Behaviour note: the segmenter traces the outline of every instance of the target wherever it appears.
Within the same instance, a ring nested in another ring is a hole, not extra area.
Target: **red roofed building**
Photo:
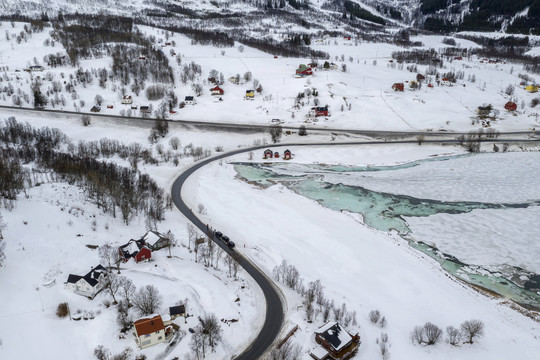
[[[517,104],[513,102],[510,102],[510,101],[505,104],[504,108],[510,111],[516,111],[517,109]]]
[[[216,86],[210,89],[212,95],[222,95],[224,94],[224,90],[218,86]]]
[[[399,91],[403,92],[404,90],[404,84],[402,83],[395,83],[392,85],[392,89],[395,91]]]
[[[137,344],[140,348],[145,348],[160,343],[168,341],[172,338],[173,331],[172,326],[165,327],[162,319],[160,315],[151,315],[148,317],[142,318],[134,322],[135,335]]]

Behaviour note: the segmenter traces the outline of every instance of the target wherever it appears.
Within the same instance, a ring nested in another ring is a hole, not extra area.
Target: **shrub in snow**
[[[410,338],[413,343],[422,344],[422,343],[424,339],[424,328],[420,326],[417,326],[411,331]]]
[[[59,318],[63,318],[67,316],[69,313],[69,307],[68,303],[64,302],[58,305],[56,313]]]
[[[376,324],[379,320],[381,315],[379,311],[377,310],[371,310],[369,314],[370,321],[374,324]]]

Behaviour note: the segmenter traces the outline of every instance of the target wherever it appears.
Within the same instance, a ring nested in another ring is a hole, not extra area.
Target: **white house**
[[[184,102],[187,105],[194,105],[196,104],[196,100],[195,100],[194,96],[186,96]]]
[[[98,265],[85,275],[84,276],[69,274],[67,281],[64,283],[64,287],[68,290],[75,292],[77,294],[88,297],[92,299],[104,288],[108,272],[102,265]]]
[[[132,96],[130,95],[125,95],[122,100],[122,104],[131,104],[133,103]]]
[[[173,330],[172,326],[165,327],[164,323],[160,315],[150,315],[150,316],[142,318],[134,322],[134,327],[135,331],[134,334],[137,344],[141,349],[144,348],[168,341],[172,338]]]

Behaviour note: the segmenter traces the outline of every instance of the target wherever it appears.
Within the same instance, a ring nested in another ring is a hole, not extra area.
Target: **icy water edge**
[[[516,208],[526,208],[540,205],[539,201],[519,203],[449,202],[429,199],[421,199],[409,196],[373,191],[363,187],[325,182],[322,174],[332,173],[333,176],[345,173],[357,172],[388,171],[418,166],[424,162],[448,160],[455,157],[441,157],[437,158],[421,160],[395,166],[355,167],[316,165],[305,165],[277,163],[233,163],[237,176],[242,180],[261,187],[268,187],[278,182],[296,193],[316,201],[328,208],[338,211],[345,211],[362,214],[364,224],[379,230],[389,232],[395,230],[414,248],[433,258],[448,272],[469,283],[489,290],[531,309],[540,310],[540,276],[515,266],[507,266],[500,271],[494,272],[480,266],[465,263],[450,254],[443,253],[435,247],[420,241],[415,241],[404,217],[424,217],[440,213],[455,214],[467,213],[476,209],[495,209],[502,210]],[[524,275],[528,280],[520,280]]]

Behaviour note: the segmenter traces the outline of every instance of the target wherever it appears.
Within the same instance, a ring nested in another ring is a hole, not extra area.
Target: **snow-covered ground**
[[[540,325],[503,305],[501,301],[485,297],[447,276],[435,262],[410,248],[396,235],[388,234],[368,228],[354,218],[325,208],[313,201],[302,197],[278,184],[263,190],[235,179],[235,172],[232,166],[214,164],[198,171],[188,182],[183,194],[192,204],[203,203],[208,207],[207,219],[239,244],[239,251],[244,252],[264,269],[269,272],[284,259],[298,268],[305,282],[320,279],[324,285],[326,297],[335,301],[337,305],[345,301],[348,309],[357,311],[360,326],[349,329],[354,333],[358,330],[363,340],[359,357],[377,357],[378,347],[375,341],[382,331],[387,332],[390,339],[392,356],[402,359],[447,359],[451,358],[472,359],[517,356],[532,358],[540,349]],[[430,321],[444,328],[471,318],[478,318],[486,323],[487,335],[475,345],[456,348],[443,343],[431,348],[411,345],[409,334],[413,327]],[[393,164],[424,157],[436,149],[423,147],[404,148],[397,157],[395,148],[389,146],[370,151],[367,147],[340,152],[341,163],[364,164]],[[312,332],[321,322],[320,315],[312,325],[306,325],[300,308],[299,312],[291,310],[288,329],[298,323],[301,329],[293,338],[306,349],[313,345]],[[386,329],[371,325],[367,315],[372,309],[379,309],[389,322]],[[296,151],[295,161],[316,162],[321,151],[309,151]],[[300,302],[298,296],[288,295],[289,309],[294,309]],[[247,155],[239,155],[230,160],[247,161]],[[438,148],[437,153],[449,152],[447,148]],[[325,149],[328,155],[334,149]]]

